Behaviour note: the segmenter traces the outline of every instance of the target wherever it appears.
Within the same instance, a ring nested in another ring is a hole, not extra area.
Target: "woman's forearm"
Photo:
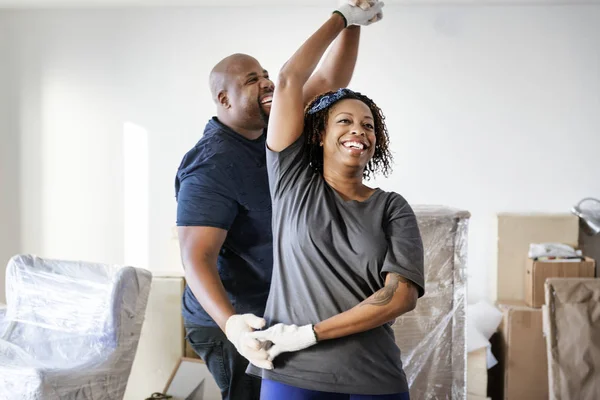
[[[316,32],[307,39],[304,43],[292,56],[281,69],[279,76],[278,85],[284,85],[290,81],[302,86],[306,83],[318,64],[328,47],[345,27],[344,19],[339,14],[332,14],[328,21],[323,24]]]
[[[319,75],[325,83],[327,90],[336,90],[341,87],[348,87],[353,74],[356,64],[360,39],[360,26],[353,25],[347,28],[342,32],[332,46],[319,68],[315,73]]]
[[[318,323],[314,327],[316,338],[320,341],[342,337],[366,331],[380,326],[415,308],[418,295],[417,289],[413,283],[396,273],[389,273],[384,287],[362,302],[348,311],[339,314]]]
[[[327,48],[345,26],[343,18],[334,13],[293,55],[281,69],[274,93],[267,134],[267,145],[271,151],[279,152],[291,145],[302,133],[304,125],[304,99],[303,90],[304,86],[316,67],[323,54]]]

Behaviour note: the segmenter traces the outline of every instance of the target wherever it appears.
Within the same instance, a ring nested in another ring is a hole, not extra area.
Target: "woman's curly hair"
[[[306,147],[310,165],[315,172],[323,174],[323,148],[320,144],[328,122],[329,111],[334,104],[343,99],[358,99],[367,105],[371,111],[374,119],[374,128],[376,139],[374,154],[365,167],[363,174],[363,179],[370,179],[375,173],[381,173],[386,177],[391,173],[393,158],[389,149],[389,138],[384,115],[381,109],[368,97],[360,93],[345,89],[341,89],[335,92],[331,91],[319,95],[306,106],[304,114],[304,134]]]

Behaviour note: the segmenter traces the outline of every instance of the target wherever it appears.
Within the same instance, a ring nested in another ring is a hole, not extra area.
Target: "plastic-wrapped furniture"
[[[415,206],[414,209],[422,236],[425,253],[425,276],[426,294],[418,301],[416,309],[398,318],[393,325],[397,343],[401,350],[403,365],[410,388],[411,400],[451,400],[466,399],[466,268],[468,223],[470,216],[469,212],[445,207],[425,206]]]
[[[149,271],[138,268],[69,261],[50,260],[28,255],[18,255],[9,260],[6,272],[7,307],[0,332],[0,400],[89,400],[122,400],[135,355],[143,321],[152,277]]]
[[[4,304],[0,304],[0,338],[2,335],[2,331],[3,333],[6,325],[5,318],[6,311],[6,307]]]

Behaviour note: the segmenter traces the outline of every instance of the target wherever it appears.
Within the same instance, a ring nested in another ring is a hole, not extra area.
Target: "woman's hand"
[[[269,361],[271,361],[280,354],[286,352],[293,352],[305,349],[317,343],[317,338],[313,329],[313,325],[306,325],[299,327],[295,325],[287,325],[279,323],[263,331],[256,331],[246,334],[251,338],[258,340],[264,343],[271,342],[272,344],[267,351]]]
[[[383,18],[382,10],[384,3],[379,1],[371,2],[368,0],[347,0],[340,5],[336,11],[344,17],[347,27],[353,25],[369,25]]]
[[[364,10],[366,10],[379,1],[380,0],[339,0],[339,5],[346,3],[350,4],[350,5],[359,7]]]

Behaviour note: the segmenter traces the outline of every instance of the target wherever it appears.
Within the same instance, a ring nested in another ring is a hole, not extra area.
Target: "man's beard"
[[[268,124],[269,116],[264,110],[262,105],[259,100],[259,111],[261,119],[262,119],[266,126]]]

